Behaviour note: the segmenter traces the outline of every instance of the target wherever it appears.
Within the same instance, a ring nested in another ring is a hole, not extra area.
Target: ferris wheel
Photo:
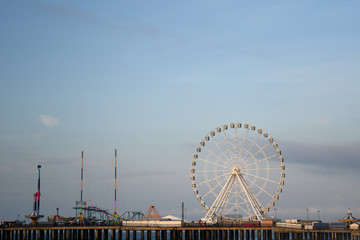
[[[193,191],[197,199],[206,210],[207,213],[204,220],[210,222],[222,219],[245,219],[260,220],[266,217],[266,212],[270,212],[270,207],[275,206],[275,201],[278,200],[284,184],[285,171],[284,159],[278,146],[274,139],[266,132],[249,124],[236,122],[217,127],[206,135],[198,145],[192,159],[191,178]]]

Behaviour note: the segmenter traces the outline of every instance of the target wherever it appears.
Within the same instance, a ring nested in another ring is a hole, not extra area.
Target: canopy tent
[[[168,220],[177,221],[181,221],[181,219],[172,215],[168,215],[164,217],[162,217],[162,220]]]
[[[360,221],[360,219],[358,219],[351,215],[353,214],[351,212],[349,207],[347,214],[344,218],[340,219],[338,219],[340,223],[341,222],[346,222],[347,224],[347,226],[349,226],[353,223]]]

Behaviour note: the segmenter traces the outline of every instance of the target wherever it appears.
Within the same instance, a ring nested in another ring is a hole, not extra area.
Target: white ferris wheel
[[[192,161],[191,176],[193,191],[201,205],[205,208],[207,213],[204,220],[210,222],[222,219],[245,219],[260,220],[266,217],[266,214],[279,198],[279,194],[282,190],[284,183],[285,171],[284,159],[276,142],[268,133],[249,124],[244,124],[235,122],[217,127],[206,135],[199,144],[193,157]]]

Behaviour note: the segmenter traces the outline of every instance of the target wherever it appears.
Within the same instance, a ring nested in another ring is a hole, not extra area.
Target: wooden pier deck
[[[55,226],[49,227],[21,226],[17,227],[0,228],[0,240],[123,240],[121,239],[130,240],[185,240],[264,240],[360,240],[360,230],[333,230],[329,229],[323,230],[312,230],[269,227],[246,228],[242,227],[222,227],[210,226],[188,227],[133,227],[111,226]]]

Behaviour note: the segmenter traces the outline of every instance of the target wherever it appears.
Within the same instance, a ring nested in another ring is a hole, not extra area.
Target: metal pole
[[[40,171],[41,165],[38,165],[38,194],[37,198],[38,196],[37,203],[37,213],[39,216],[40,204]]]
[[[117,151],[115,148],[115,208],[114,210],[116,214],[116,208],[117,210],[116,205],[116,196],[117,182]]]
[[[82,150],[81,157],[81,201],[80,212],[82,215],[82,208],[83,202],[82,198],[83,194],[83,152]]]
[[[307,207],[307,220],[309,220],[309,211]]]
[[[182,202],[182,213],[181,226],[184,226],[185,215],[185,211],[184,202]]]

